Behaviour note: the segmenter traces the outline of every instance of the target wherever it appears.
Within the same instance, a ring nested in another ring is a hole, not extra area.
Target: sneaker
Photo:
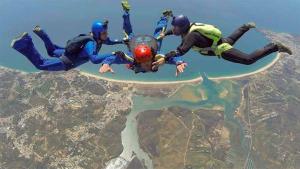
[[[41,28],[38,24],[37,26],[34,27],[33,32],[37,34],[38,33],[43,30]]]
[[[164,10],[163,12],[163,16],[168,17],[168,18],[173,17],[173,13],[172,10]]]
[[[289,53],[287,54],[292,55],[293,54],[291,49],[287,46],[279,42],[275,42],[274,44],[278,47],[278,51],[284,53]]]
[[[29,37],[28,33],[26,32],[25,32],[23,33],[19,36],[13,39],[10,46],[15,49],[17,50],[21,48],[25,48],[26,47],[25,44],[28,44],[23,42],[26,41]]]
[[[249,28],[247,29],[256,28],[256,23],[254,22],[250,22],[245,24],[244,23],[244,27]]]
[[[128,1],[129,0],[123,0],[121,3],[124,11],[129,12],[131,7]]]

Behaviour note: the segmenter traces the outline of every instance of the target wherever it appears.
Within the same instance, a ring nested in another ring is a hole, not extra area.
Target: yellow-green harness
[[[222,37],[222,33],[219,29],[212,25],[200,23],[195,23],[191,24],[191,29],[190,27],[189,33],[196,31],[198,32],[209,39],[211,39],[213,42],[212,46],[208,48],[200,48],[196,46],[193,46],[192,49],[204,55],[207,54],[208,54],[209,49],[210,50],[214,51],[215,54],[220,57],[222,53],[228,50],[234,48],[228,43],[223,43],[219,45],[218,44]]]

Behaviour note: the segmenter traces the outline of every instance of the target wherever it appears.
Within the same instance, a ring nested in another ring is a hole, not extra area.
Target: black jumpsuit
[[[229,61],[242,64],[249,65],[254,63],[258,60],[274,52],[278,52],[278,48],[275,44],[271,43],[260,49],[259,49],[255,51],[250,54],[247,54],[237,49],[233,48],[226,51],[221,54],[222,58]],[[201,34],[201,33],[195,31],[190,33],[189,33],[183,38],[181,43],[178,47],[177,50],[166,54],[166,58],[173,57],[177,55],[181,56],[185,54],[194,46],[196,46],[200,48],[208,48],[212,46],[213,42],[211,39],[209,39]],[[228,37],[224,38],[221,39],[218,44],[227,43],[228,43],[233,46],[240,37],[246,33],[249,29],[248,27],[242,26],[241,26]],[[216,55],[213,51],[209,51],[207,55],[214,56]],[[166,32],[166,37],[167,35],[171,35],[173,34],[171,30],[170,30]]]

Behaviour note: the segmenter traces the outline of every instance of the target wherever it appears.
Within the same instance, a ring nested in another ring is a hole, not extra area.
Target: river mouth
[[[142,110],[137,109],[134,105],[130,113],[126,116],[127,120],[126,122],[126,126],[122,132],[121,134],[123,149],[123,151],[120,156],[128,161],[131,161],[133,154],[141,161],[142,161],[147,168],[148,169],[153,169],[153,164],[151,159],[147,153],[142,150],[139,143],[138,129],[137,119],[136,119],[138,115]],[[136,104],[135,102],[133,105]]]
[[[170,107],[174,107],[178,106],[184,108],[192,110],[203,109],[214,109],[219,107],[217,106],[224,106],[224,120],[229,123],[236,126],[241,132],[243,129],[238,120],[234,117],[234,113],[236,109],[240,103],[240,90],[234,90],[240,86],[230,81],[224,81],[220,83],[216,83],[206,78],[204,78],[203,82],[197,85],[191,85],[187,88],[193,92],[202,93],[207,96],[196,96],[200,99],[189,100],[182,98],[180,94],[175,94],[170,97],[164,98],[155,98],[147,96],[133,96],[133,107],[130,113],[127,117],[126,126],[122,132],[121,137],[122,135],[123,153],[119,156],[129,161],[132,157],[133,152],[139,160],[141,160],[145,164],[148,169],[153,169],[153,161],[149,156],[147,152],[142,149],[139,141],[137,116],[145,111],[154,110],[159,110]],[[228,94],[223,96],[222,94],[224,90],[222,89],[228,89]],[[244,140],[244,136],[242,132],[240,136],[242,140]],[[178,91],[186,93],[185,87],[183,90]],[[234,150],[240,147],[233,147]],[[200,88],[202,92],[200,92]]]

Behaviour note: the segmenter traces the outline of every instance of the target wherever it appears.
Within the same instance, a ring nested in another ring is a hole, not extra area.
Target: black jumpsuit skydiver
[[[278,52],[278,48],[275,44],[271,43],[270,43],[263,48],[255,51],[251,54],[247,54],[237,49],[233,48],[226,51],[222,53],[221,57],[231,62],[243,64],[248,65],[255,63],[258,60],[274,52]],[[201,48],[208,48],[212,46],[213,42],[211,39],[209,39],[201,34],[201,33],[195,31],[190,33],[184,37],[181,44],[177,49],[178,53],[172,52],[166,54],[167,59],[168,58],[178,54],[181,56],[188,52],[193,46],[195,46]],[[220,40],[218,44],[227,43],[228,43],[233,46],[240,37],[244,35],[249,29],[248,27],[242,26],[241,26],[229,36]],[[211,50],[205,55],[214,56],[215,56],[215,53]],[[168,30],[165,35],[173,35],[172,30]]]

